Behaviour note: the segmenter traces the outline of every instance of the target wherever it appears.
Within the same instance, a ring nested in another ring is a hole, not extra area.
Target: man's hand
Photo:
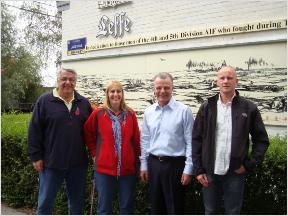
[[[146,170],[142,171],[140,171],[140,176],[142,180],[142,181],[147,182],[148,182],[148,171]]]
[[[181,183],[183,185],[187,185],[191,182],[192,176],[193,175],[189,175],[184,173],[182,174]]]
[[[198,180],[203,186],[208,187],[209,184],[207,176],[204,172],[203,174],[201,174],[196,177]]]
[[[235,173],[240,174],[244,173],[246,171],[243,165],[241,165],[239,169],[235,170]]]
[[[38,172],[42,172],[43,170],[43,160],[39,160],[35,162],[32,162],[34,169],[38,171]]]

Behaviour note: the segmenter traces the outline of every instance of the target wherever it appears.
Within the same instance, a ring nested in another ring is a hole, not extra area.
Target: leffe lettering
[[[107,34],[108,33],[114,37],[115,39],[118,35],[118,37],[122,37],[124,31],[129,32],[130,30],[129,25],[131,22],[131,21],[127,16],[125,20],[124,19],[125,12],[121,12],[120,14],[116,13],[116,14],[114,17],[114,22],[112,21],[109,22],[109,18],[105,15],[100,19],[98,27],[100,31],[97,33],[96,38],[100,37],[101,36],[106,36]]]

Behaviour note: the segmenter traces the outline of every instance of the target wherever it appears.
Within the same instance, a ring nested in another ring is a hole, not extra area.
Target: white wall
[[[120,80],[125,88],[125,101],[139,113],[138,117],[142,117],[144,109],[149,105],[148,100],[154,95],[151,87],[153,78],[158,72],[165,71],[170,73],[177,78],[175,82],[176,87],[173,96],[190,107],[195,115],[200,105],[199,98],[205,99],[219,90],[215,87],[211,89],[209,85],[215,76],[215,69],[211,70],[207,65],[203,68],[199,66],[189,69],[186,65],[190,58],[193,62],[204,62],[209,64],[213,63],[217,69],[224,60],[232,67],[237,67],[240,74],[239,88],[243,95],[257,104],[260,108],[265,124],[287,126],[287,111],[283,111],[279,104],[282,99],[287,97],[287,1],[188,1],[135,1],[119,5],[112,8],[98,9],[98,1],[70,1],[70,9],[63,12],[63,28],[62,61],[64,67],[72,67],[76,69],[79,75],[76,89],[91,101],[98,97],[103,101],[104,94],[103,90],[109,80],[114,79]],[[128,40],[185,31],[222,27],[263,22],[281,19],[282,25],[280,29],[270,28],[266,30],[262,30],[233,34],[216,34],[212,36],[199,37],[162,42],[104,49],[89,51],[83,54],[67,56],[67,41],[87,37],[87,44],[98,44],[116,41]],[[111,35],[104,37],[96,38],[100,18],[105,15],[114,22],[115,13],[125,12],[127,17],[132,21],[131,32],[125,32],[122,38],[115,38]],[[246,62],[250,57],[264,60],[267,65],[253,65],[248,71]],[[134,89],[128,86],[136,80],[141,80],[141,86]],[[269,105],[272,101],[275,105],[270,110]],[[255,89],[251,90],[250,86]]]
[[[212,28],[216,27],[233,25],[287,18],[287,1],[281,1],[187,1],[156,1],[134,1],[116,6],[113,8],[98,9],[98,1],[70,1],[70,9],[63,12],[63,40],[62,44],[63,62],[67,61],[79,59],[98,58],[154,52],[174,50],[196,49],[217,46],[222,46],[287,40],[287,30],[285,29],[271,31],[246,33],[230,35],[223,35],[212,37],[196,38],[176,41],[125,47],[93,51],[78,55],[67,56],[67,41],[79,38],[87,37],[87,44],[99,43],[107,41],[116,41],[122,39],[126,40],[136,38],[154,35],[170,33],[195,29]],[[126,12],[126,16],[132,21],[131,32],[125,32],[122,38],[114,38],[110,35],[107,37],[96,38],[100,18],[104,15],[108,16],[110,20],[113,20],[115,13]]]

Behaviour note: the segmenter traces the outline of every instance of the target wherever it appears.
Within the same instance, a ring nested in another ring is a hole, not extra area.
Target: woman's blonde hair
[[[123,87],[121,83],[119,81],[115,80],[112,80],[108,82],[105,93],[106,93],[106,94],[104,102],[103,108],[107,110],[111,108],[111,105],[109,99],[108,93],[114,84],[115,84],[121,88],[122,92],[122,96],[120,108],[120,109],[124,110],[123,109],[127,110],[128,108],[127,104],[125,103]]]

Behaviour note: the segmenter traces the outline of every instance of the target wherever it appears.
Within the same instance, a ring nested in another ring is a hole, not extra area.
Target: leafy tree
[[[8,56],[12,54],[10,53],[13,52],[13,46],[16,42],[17,41],[16,34],[17,36],[17,31],[14,25],[16,19],[17,18],[7,11],[7,6],[4,5],[6,4],[1,3],[1,64],[3,64],[3,58]]]
[[[52,1],[43,1],[39,2],[33,1],[24,1],[21,7],[22,11],[20,16],[25,24],[24,32],[25,38],[26,43],[30,44],[33,49],[33,52],[37,53],[41,57],[44,68],[47,68],[51,63],[58,67],[61,63],[61,57],[62,27],[62,13],[57,13],[56,6],[51,5]],[[54,59],[56,55],[56,60]]]
[[[16,16],[12,15],[5,4],[1,3],[1,110],[13,108],[18,108],[18,103],[30,97],[30,102],[34,102],[39,95],[31,94],[31,88],[34,87],[41,88],[41,78],[40,74],[41,62],[38,57],[34,55],[24,46],[19,44],[19,37],[18,39],[19,31],[15,25],[16,21]]]
[[[41,78],[39,74],[40,70],[40,64],[37,58],[29,53],[23,46],[18,46],[15,51],[14,56],[11,56],[10,61],[2,62],[6,65],[9,65],[5,68],[1,69],[1,110],[12,108],[14,107],[17,108],[16,104],[20,102],[35,102],[39,96],[36,91],[30,91],[36,88],[41,88]]]

